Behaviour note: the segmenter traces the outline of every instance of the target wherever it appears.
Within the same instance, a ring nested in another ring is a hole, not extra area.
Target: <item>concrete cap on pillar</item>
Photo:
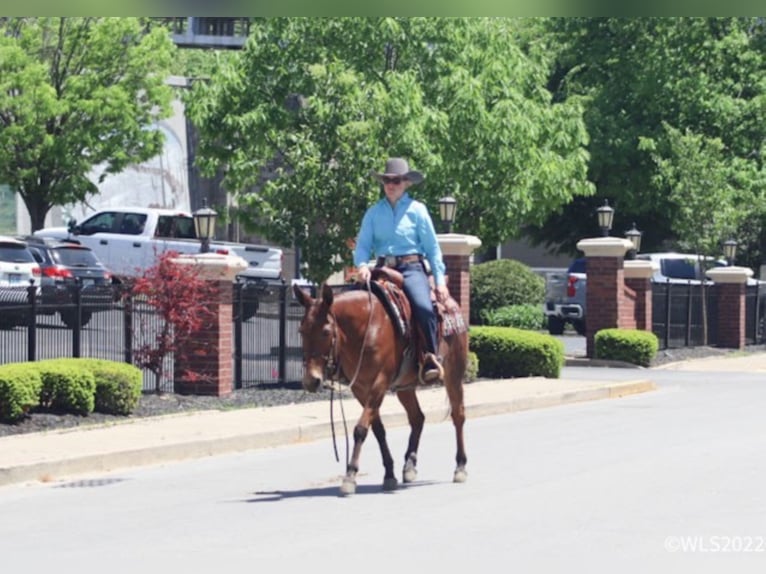
[[[752,269],[743,267],[731,266],[733,267],[722,267],[711,269],[706,272],[707,276],[716,283],[743,284],[753,275]]]
[[[624,257],[627,251],[633,248],[632,242],[628,239],[616,237],[600,237],[598,238],[588,238],[581,240],[577,243],[577,248],[585,253],[585,257]]]
[[[244,270],[248,268],[248,263],[244,258],[233,254],[200,253],[198,254],[183,254],[171,260],[173,263],[181,265],[194,265],[198,272],[200,278],[207,280],[231,281]]]
[[[443,255],[458,256],[470,256],[482,243],[478,237],[470,235],[456,234],[438,234],[437,239]]]
[[[658,267],[652,261],[646,260],[629,260],[624,262],[624,277],[627,279],[650,279]]]

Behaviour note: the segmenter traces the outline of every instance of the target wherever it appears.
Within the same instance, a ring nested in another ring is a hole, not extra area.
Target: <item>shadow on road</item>
[[[287,499],[300,498],[331,497],[340,498],[346,497],[339,492],[339,485],[316,488],[312,488],[289,491],[278,490],[274,491],[258,491],[254,493],[255,498],[247,499],[243,502],[252,503],[275,502]],[[419,481],[414,483],[400,484],[395,491],[382,491],[382,485],[368,484],[358,484],[356,491],[355,496],[375,494],[394,494],[399,491],[414,488],[436,484],[441,484],[437,481]]]

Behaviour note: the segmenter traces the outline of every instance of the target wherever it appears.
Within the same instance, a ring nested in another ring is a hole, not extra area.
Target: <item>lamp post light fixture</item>
[[[208,253],[210,249],[210,240],[214,233],[215,225],[217,216],[217,212],[207,206],[207,201],[203,198],[203,207],[192,213],[197,238],[201,240],[201,244],[200,253]]]
[[[439,199],[439,208],[440,218],[447,233],[452,233],[452,229],[456,214],[457,200],[450,196]]]
[[[632,249],[636,254],[640,251],[642,236],[642,232],[636,228],[635,222],[632,223],[632,228],[625,233],[626,238],[630,240],[633,246]]]
[[[614,209],[609,206],[607,198],[605,200],[604,205],[597,209],[598,224],[604,237],[608,236],[612,226],[614,214]]]
[[[732,266],[735,258],[738,245],[736,240],[732,239],[729,239],[723,242],[723,248],[724,256],[729,266]]]

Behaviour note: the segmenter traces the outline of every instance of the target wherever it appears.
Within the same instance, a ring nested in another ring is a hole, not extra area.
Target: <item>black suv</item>
[[[77,243],[48,238],[31,236],[23,238],[41,270],[41,303],[38,309],[41,314],[54,314],[58,312],[63,323],[70,328],[75,328],[77,319],[76,290],[80,289],[81,313],[81,326],[85,326],[91,319],[93,312],[111,309],[113,298],[112,275],[90,248]]]

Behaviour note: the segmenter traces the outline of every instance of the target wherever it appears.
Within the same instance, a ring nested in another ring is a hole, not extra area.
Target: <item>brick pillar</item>
[[[481,241],[475,236],[456,234],[442,234],[437,236],[446,268],[447,283],[452,296],[460,306],[466,325],[469,325],[470,307],[470,266],[472,253],[481,245]]]
[[[592,239],[583,239],[576,246],[585,253],[587,259],[586,264],[587,281],[585,321],[586,327],[586,356],[592,359],[595,354],[594,339],[597,332],[602,329],[622,327],[629,321],[625,310],[633,306],[628,306],[625,294],[624,272],[623,267],[625,253],[632,245],[628,240],[620,238],[604,237]]]
[[[228,280],[213,280],[213,299],[207,307],[214,315],[200,330],[198,334],[190,340],[184,354],[183,364],[175,363],[174,368],[175,373],[174,392],[181,394],[212,395],[219,396],[230,394],[233,389],[233,349],[232,282]],[[193,377],[184,377],[185,370],[195,373]]]
[[[639,330],[652,331],[652,319],[653,315],[651,278],[653,273],[651,262],[640,260],[624,261],[624,275],[626,290],[631,290],[634,307],[634,328]]]
[[[718,311],[718,346],[723,347],[741,349],[745,347],[745,306],[746,282],[752,275],[752,269],[737,267],[725,267],[710,270],[707,274],[715,283],[714,289],[716,294]]]
[[[179,394],[226,395],[233,391],[233,316],[232,312],[233,292],[233,279],[249,266],[241,256],[204,253],[204,254],[182,255],[172,260],[176,265],[194,265],[198,277],[211,282],[213,296],[207,308],[212,312],[212,317],[188,343],[188,347],[180,354],[175,365],[174,391]],[[192,376],[183,376],[187,370],[195,374]]]

